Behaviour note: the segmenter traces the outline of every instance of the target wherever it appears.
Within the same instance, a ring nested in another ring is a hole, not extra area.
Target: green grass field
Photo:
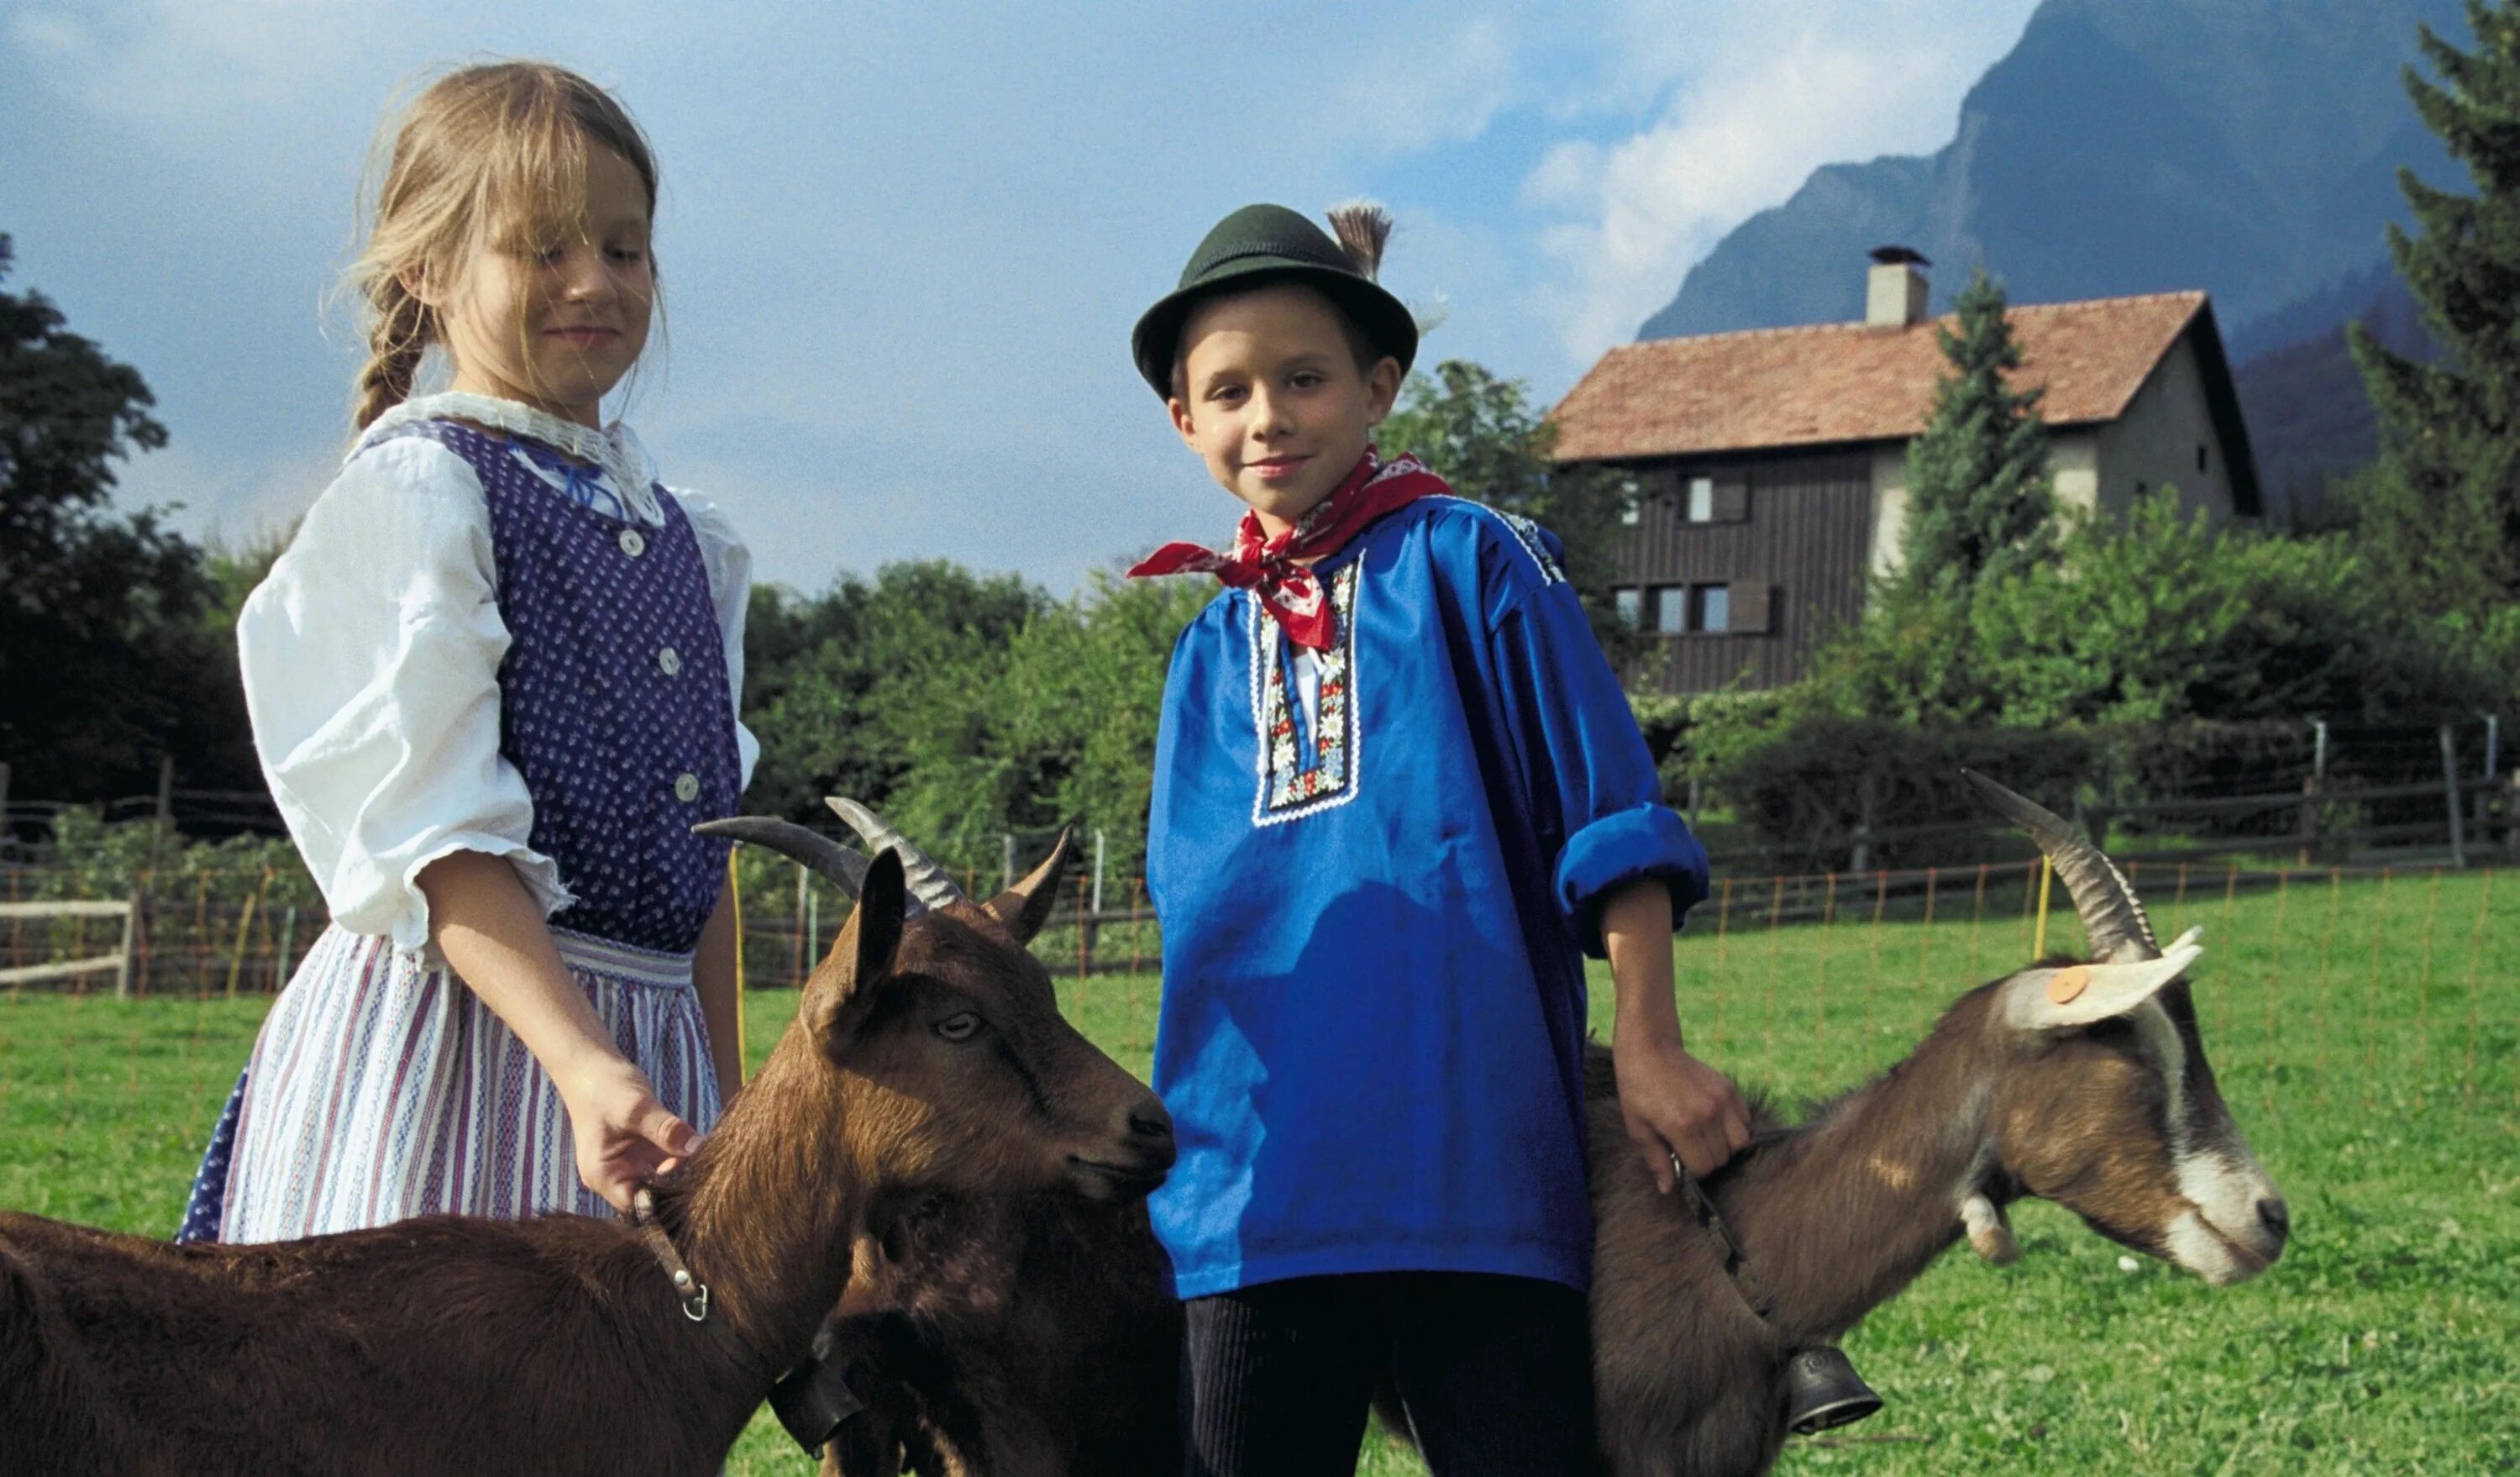
[[[1789,1444],[1782,1473],[2477,1473],[2520,1468],[2520,878],[2409,876],[2333,886],[2322,875],[2227,902],[2218,886],[2150,902],[2164,932],[2203,923],[2209,950],[2195,976],[2206,1040],[2230,1105],[2290,1200],[2297,1233],[2285,1258],[2258,1281],[2220,1292],[2149,1260],[2123,1271],[2120,1250],[2048,1205],[2024,1205],[2015,1219],[2025,1260],[1995,1270],[1957,1250],[1854,1334],[1848,1348],[1890,1408],[1835,1444]],[[268,1002],[261,999],[109,999],[0,995],[0,1206],[162,1235],[176,1223],[201,1142]],[[1934,922],[1872,922],[1860,906],[1835,926],[1766,931],[1760,898],[1737,899],[1722,936],[1702,918],[1680,944],[1682,1009],[1695,1049],[1743,1080],[1791,1096],[1834,1092],[1896,1058],[1949,997],[2029,957],[2027,923],[2014,908],[1976,910],[1964,895]],[[1152,978],[1105,975],[1059,986],[1069,1014],[1133,1071],[1147,1071],[1155,990]],[[764,1416],[739,1449],[731,1472],[795,1474],[811,1469]],[[762,990],[748,998],[749,1058],[757,1062],[793,1008],[792,994]],[[1420,1471],[1407,1452],[1375,1436],[1359,1470],[1378,1475]],[[2060,911],[2050,948],[2077,948],[2080,934]],[[1595,1022],[1607,1025],[1607,980],[1596,978]]]

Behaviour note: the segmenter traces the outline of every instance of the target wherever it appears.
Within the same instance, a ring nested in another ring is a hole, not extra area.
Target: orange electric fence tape
[[[2317,1107],[2327,1107],[2330,1076],[2329,1034],[2329,1016],[2334,939],[2342,909],[2341,868],[2330,868],[2329,906],[2320,941],[2320,959],[2317,989],[2315,1021],[2316,1047]]]
[[[2265,1047],[2265,1068],[2262,1099],[2267,1110],[2272,1113],[2278,1069],[2277,1052],[2280,1036],[2276,986],[2284,971],[2284,949],[2288,903],[2288,872],[2278,871],[2274,916],[2271,933],[2270,963],[2263,981]]]
[[[2381,871],[2380,886],[2373,910],[2370,959],[2365,983],[2364,1055],[2362,1075],[2364,1108],[2367,1113],[2376,1106],[2378,1033],[2377,1008],[2380,977],[2385,948],[2385,934],[2392,870],[2385,867]]]
[[[2481,967],[2485,931],[2495,873],[2493,868],[2484,871],[2478,914],[2472,936],[2468,977],[2468,1008],[2461,1075],[2462,1104],[2472,1106],[2474,1099],[2474,1072],[2480,1014],[2481,989]]]

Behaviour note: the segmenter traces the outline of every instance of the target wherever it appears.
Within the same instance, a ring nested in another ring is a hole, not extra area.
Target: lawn
[[[2149,1260],[2125,1270],[2121,1251],[2048,1205],[2024,1205],[2015,1219],[2025,1260],[1995,1270],[1957,1250],[1854,1334],[1848,1348],[1890,1408],[1833,1444],[1792,1443],[1780,1472],[2468,1473],[2520,1469],[2520,879],[2416,874],[2382,883],[2296,875],[2281,889],[2228,898],[2218,885],[2150,899],[2164,932],[2202,923],[2209,949],[2195,976],[2205,1034],[2227,1099],[2291,1202],[2296,1237],[2284,1260],[2254,1283],[2218,1291]],[[30,994],[0,996],[0,1206],[162,1235],[176,1223],[199,1146],[268,1002],[258,998],[112,999]],[[1721,931],[1701,915],[1680,945],[1682,1010],[1697,1050],[1743,1079],[1789,1095],[1833,1091],[1893,1060],[1951,995],[2028,957],[2028,925],[2017,906],[1958,893],[1933,920],[1873,920],[1858,899],[1831,927],[1765,928],[1765,894],[1737,896]],[[1133,1071],[1147,1070],[1156,985],[1140,975],[1060,982],[1069,1014]],[[811,1469],[765,1417],[748,1434],[730,1471],[790,1474]],[[757,1061],[792,1010],[793,994],[761,990],[747,1000],[750,1059]],[[1405,1451],[1374,1437],[1360,1471],[1387,1475],[1420,1471]],[[2050,948],[2075,948],[2080,934],[2060,911]],[[1607,980],[1596,978],[1596,1024],[1607,1025]]]

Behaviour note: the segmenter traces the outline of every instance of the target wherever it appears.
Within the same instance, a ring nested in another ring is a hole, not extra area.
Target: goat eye
[[[978,1016],[972,1012],[966,1011],[957,1013],[937,1021],[932,1028],[940,1038],[952,1043],[967,1041],[976,1033],[980,1024]]]

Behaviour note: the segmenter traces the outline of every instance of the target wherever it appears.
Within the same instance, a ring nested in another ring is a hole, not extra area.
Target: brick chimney
[[[1896,329],[1914,326],[1927,318],[1928,285],[1923,269],[1931,263],[1912,248],[1892,245],[1875,247],[1868,253],[1871,263],[1868,278],[1866,322],[1868,327]]]

